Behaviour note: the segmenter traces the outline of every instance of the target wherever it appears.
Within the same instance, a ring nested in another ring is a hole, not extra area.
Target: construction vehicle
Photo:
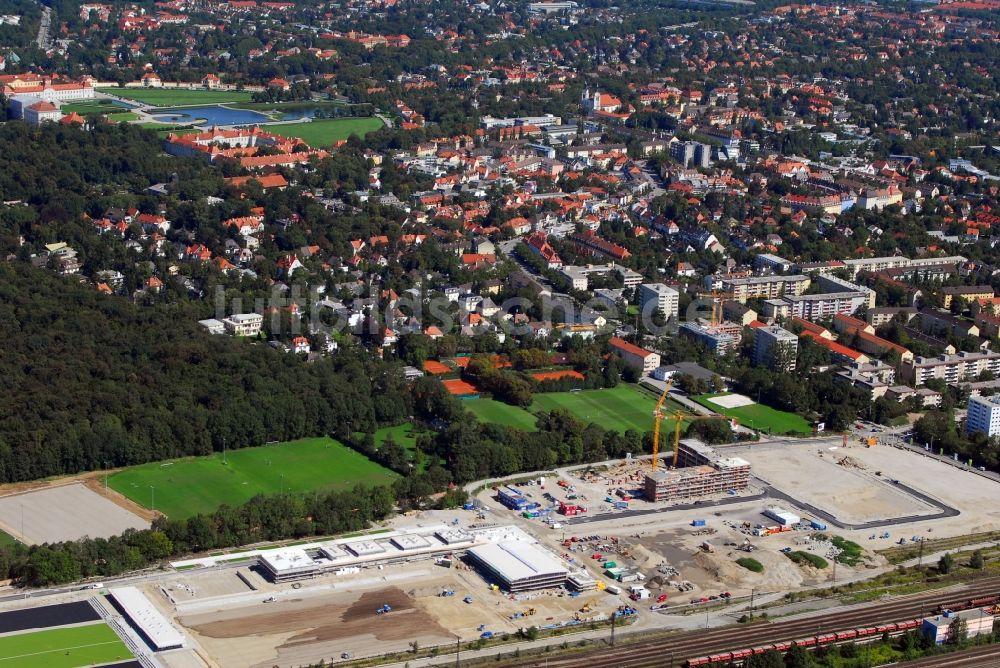
[[[455,594],[455,592],[451,590],[446,590],[441,592],[440,596],[443,597],[453,597]]]
[[[470,604],[473,602],[473,598],[470,596],[466,596],[463,600],[466,604]]]
[[[389,604],[385,604],[376,610],[376,615],[381,615],[389,613],[392,609]]]

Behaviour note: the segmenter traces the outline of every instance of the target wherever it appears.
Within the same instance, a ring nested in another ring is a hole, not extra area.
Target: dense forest
[[[351,432],[372,430],[380,424],[396,424],[412,414],[412,401],[401,378],[391,366],[349,349],[333,358],[306,365],[296,358],[263,346],[203,333],[196,323],[204,307],[193,303],[139,307],[120,299],[100,295],[92,287],[18,262],[0,265],[0,335],[5,341],[0,402],[7,408],[0,417],[0,482],[17,481],[219,450],[319,434],[345,437]]]

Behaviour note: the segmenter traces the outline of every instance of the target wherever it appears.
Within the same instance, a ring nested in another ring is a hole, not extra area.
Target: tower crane
[[[662,408],[668,394],[673,384],[672,378],[666,384],[662,393],[657,402],[653,412],[654,423],[651,467],[653,472],[657,469],[659,449],[659,441],[661,421],[663,415]]]

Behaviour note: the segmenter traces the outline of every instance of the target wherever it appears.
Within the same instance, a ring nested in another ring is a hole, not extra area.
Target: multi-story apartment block
[[[956,354],[946,354],[931,358],[917,357],[911,361],[905,361],[901,364],[900,375],[903,380],[917,387],[924,385],[930,379],[940,379],[949,384],[974,379],[984,371],[989,371],[996,375],[1000,375],[1000,352],[968,352],[964,351]]]
[[[808,277],[800,275],[792,275],[790,276],[756,276],[733,278],[722,277],[719,282],[720,287],[723,292],[732,293],[733,299],[744,304],[748,299],[773,299],[787,294],[800,295],[808,288],[811,282]]]
[[[991,397],[974,396],[969,399],[966,426],[967,432],[971,434],[981,432],[990,437],[1000,433],[1000,397],[990,396]]]
[[[678,329],[678,334],[703,344],[716,355],[724,355],[737,344],[737,339],[730,333],[720,328],[706,327],[696,323],[684,322]]]
[[[791,371],[795,368],[798,345],[798,336],[778,326],[758,327],[754,332],[753,364],[759,366],[767,366],[774,370],[785,372]]]
[[[644,283],[639,286],[640,309],[642,313],[652,312],[654,308],[662,314],[666,319],[676,318],[678,314],[678,307],[679,295],[678,291],[662,283]],[[655,303],[655,307],[649,305]]]

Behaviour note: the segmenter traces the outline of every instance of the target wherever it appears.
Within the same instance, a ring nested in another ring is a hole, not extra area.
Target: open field
[[[251,102],[251,93],[243,91],[218,91],[179,89],[110,88],[99,88],[96,92],[108,94],[156,107],[179,106],[202,104],[214,104],[228,102]]]
[[[536,417],[525,409],[491,399],[476,399],[463,402],[463,406],[476,417],[479,421],[488,423],[501,424],[527,431],[536,431]]]
[[[0,547],[9,546],[15,544],[18,540],[6,532],[0,531]]]
[[[59,628],[0,637],[0,666],[31,668],[36,666],[40,668],[74,668],[126,660],[134,656],[110,627],[103,623],[82,626]]]
[[[463,405],[479,419],[484,422],[503,424],[531,431],[535,430],[535,414],[560,409],[567,410],[578,419],[586,423],[594,422],[606,428],[621,431],[632,429],[642,433],[652,430],[653,424],[652,416],[656,401],[652,394],[625,384],[613,388],[572,392],[536,393],[530,409],[524,409],[493,400],[486,399],[470,400]],[[664,406],[664,418],[660,427],[665,433],[673,431],[675,424],[671,414],[677,411],[688,412],[684,407],[668,399]],[[682,419],[682,429],[686,428],[688,422]]]
[[[700,404],[714,411],[737,419],[741,426],[776,434],[793,433],[810,434],[814,431],[811,426],[804,418],[795,414],[777,410],[759,403],[730,408],[724,407],[709,400],[729,395],[727,392],[718,394],[704,394],[692,398]]]
[[[272,494],[349,488],[358,483],[389,483],[396,475],[335,440],[327,438],[312,438],[285,443],[229,451],[208,456],[152,463],[125,469],[111,476],[109,486],[140,505],[154,509],[173,518],[183,518],[202,513],[212,513],[222,504],[238,505],[259,494]]]
[[[0,524],[6,532],[29,544],[73,540],[88,536],[93,538],[117,535],[129,528],[148,528],[148,522],[95,492],[80,482],[51,487],[0,497]]]
[[[369,132],[380,129],[383,125],[382,121],[373,117],[360,117],[358,118],[323,119],[299,123],[293,123],[267,126],[268,131],[282,136],[299,138],[312,147],[327,147],[340,140],[346,139],[353,134],[362,137]]]

